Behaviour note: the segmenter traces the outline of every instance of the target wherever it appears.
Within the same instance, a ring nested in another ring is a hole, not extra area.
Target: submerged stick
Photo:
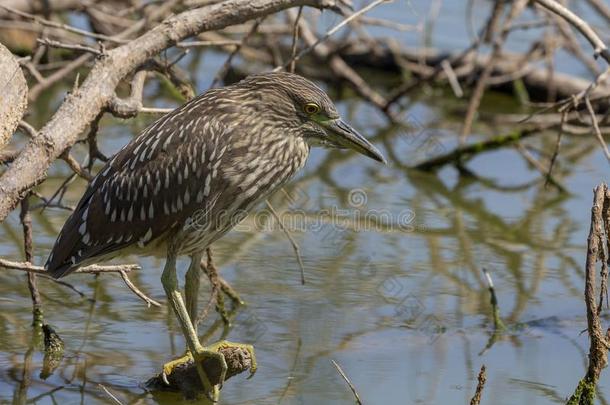
[[[470,405],[479,405],[481,400],[482,394],[486,380],[486,369],[485,365],[482,365],[480,371],[478,375],[478,381],[475,393],[470,402]]]
[[[193,399],[203,392],[203,387],[193,360],[175,367],[170,374],[166,376],[168,384],[163,381],[163,377],[161,373],[153,377],[146,382],[146,387],[155,390],[180,392],[188,399]],[[221,347],[218,351],[224,356],[227,366],[226,376],[225,381],[234,376],[248,370],[252,370],[254,363],[250,352],[242,347],[228,346],[226,347]],[[221,367],[219,362],[213,358],[208,358],[202,362],[202,366],[212,385],[217,385],[219,382]]]
[[[491,276],[489,272],[486,268],[482,268],[485,277],[488,285],[488,289],[490,293],[490,302],[492,306],[492,314],[494,326],[494,331],[501,331],[506,329],[506,327],[501,319],[500,314],[497,297],[495,292],[495,288]]]
[[[31,262],[33,258],[33,240],[32,223],[29,204],[29,196],[21,200],[21,205],[20,220],[22,224],[24,240],[24,253],[26,262]],[[28,272],[27,276],[28,282],[28,287],[32,302],[32,306],[33,320],[32,325],[34,328],[35,333],[39,334],[43,323],[43,311],[42,302],[38,288],[37,277],[35,273]]]
[[[357,405],[361,405],[363,404],[354,386],[340,366],[333,360],[331,360],[332,363],[339,373],[344,380],[345,380],[353,394],[355,398],[355,401]]]

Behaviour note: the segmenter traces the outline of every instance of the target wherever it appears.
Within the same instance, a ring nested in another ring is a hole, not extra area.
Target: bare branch
[[[535,2],[567,20],[572,25],[581,32],[584,37],[589,41],[594,48],[594,56],[596,57],[601,56],[610,65],[610,52],[607,47],[601,39],[588,23],[575,14],[566,7],[554,0],[535,0]]]
[[[136,72],[131,82],[131,92],[129,98],[125,99],[120,99],[119,97],[115,96],[111,99],[107,108],[109,112],[118,117],[123,118],[130,118],[136,116],[139,111],[143,108],[142,101],[143,91],[147,73],[146,71],[143,70]]]
[[[38,16],[3,5],[0,5],[0,8],[24,18],[30,19],[44,26],[56,28],[60,29],[83,36],[121,44],[129,41],[126,40],[84,30],[65,24],[58,23],[53,21],[47,20]]]
[[[132,264],[116,265],[99,265],[95,264],[77,269],[74,273],[88,273],[95,274],[99,273],[128,272],[141,269],[139,265]],[[47,275],[48,274],[42,266],[37,266],[27,262],[16,262],[0,258],[0,269],[17,270]]]
[[[33,138],[37,136],[37,130],[32,126],[30,124],[23,120],[21,120],[18,125],[18,128],[31,138]]]
[[[585,104],[589,113],[597,140],[598,140],[606,158],[610,163],[610,151],[601,133],[597,118],[589,97],[585,97]]]
[[[37,38],[36,41],[41,44],[47,46],[55,48],[59,48],[71,50],[81,51],[91,53],[97,56],[102,56],[105,52],[102,50],[93,48],[89,46],[78,44],[69,44],[49,39],[50,38],[42,38],[44,39]]]
[[[186,42],[186,41],[179,42],[175,45],[180,48],[204,47],[228,46],[238,46],[243,42],[239,40],[220,40],[218,41],[190,41]]]
[[[92,59],[93,55],[89,53],[85,53],[72,61],[62,68],[58,70],[31,88],[30,90],[28,99],[31,101],[37,99],[41,92],[55,84]]]
[[[328,46],[322,43],[322,38],[328,38],[332,30],[336,32],[336,28],[342,24],[341,23],[336,26],[319,39],[317,39],[316,35],[306,22],[302,18],[299,23],[301,33],[303,39],[309,46],[298,54],[293,60],[298,61],[300,55],[307,50],[312,50],[317,58],[322,61],[328,60],[329,66],[335,75],[349,83],[354,90],[363,98],[372,104],[388,116],[391,120],[396,121],[396,117],[387,109],[388,103],[386,99],[377,91],[367,84],[367,82],[338,55],[332,54]],[[344,22],[350,19],[356,15],[361,15],[365,8],[371,9],[373,5],[380,4],[388,0],[379,0],[364,8],[358,12],[343,20]],[[296,21],[296,16],[293,10],[289,10],[288,14],[292,21]],[[277,71],[283,67],[279,67],[273,70]],[[284,67],[288,66],[285,63]]]
[[[311,51],[338,31],[343,27],[361,16],[372,9],[385,2],[392,1],[390,0],[377,0],[364,7],[353,14],[346,18],[329,30],[321,37],[300,52],[284,64],[284,66],[273,69],[276,71],[287,68],[291,63],[296,62],[305,55]]]
[[[128,288],[135,294],[145,302],[146,302],[148,306],[153,305],[157,307],[161,307],[160,303],[149,297],[140,290],[132,283],[127,274],[124,270],[120,270],[119,272],[123,280]]]
[[[510,32],[509,28],[515,18],[520,14],[527,4],[528,0],[516,0],[512,4],[508,15],[504,21],[501,32],[493,42],[493,49],[492,54],[481,75],[475,86],[475,88],[471,96],[461,132],[459,138],[460,144],[465,143],[467,137],[471,132],[473,123],[486,87],[496,64],[501,55],[503,46]]]
[[[289,71],[293,73],[295,72],[296,59],[295,61],[296,55],[297,45],[299,33],[299,22],[301,18],[302,14],[303,7],[299,7],[295,20],[293,24],[292,42],[291,47],[291,55],[290,59],[291,61],[289,65]]]

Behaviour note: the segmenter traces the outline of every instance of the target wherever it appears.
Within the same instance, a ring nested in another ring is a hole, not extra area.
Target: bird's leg
[[[185,277],[185,295],[187,312],[197,334],[198,324],[196,320],[198,316],[198,296],[200,284],[201,268],[201,259],[203,255],[202,251],[191,256],[191,262]]]
[[[188,349],[193,359],[206,393],[212,393],[212,399],[217,402],[219,395],[219,386],[212,386],[202,366],[202,361],[206,358],[213,358],[220,362],[221,370],[220,382],[224,381],[227,367],[226,362],[223,355],[215,350],[205,349],[200,343],[181,295],[176,274],[176,258],[174,253],[169,250],[164,270],[161,279],[164,288],[169,302],[177,317],[185,337]],[[171,367],[168,371],[164,366],[164,374],[171,373]],[[175,362],[169,363],[175,365]]]
[[[202,254],[196,254],[191,257],[191,262],[185,276],[185,297],[187,313],[197,336],[198,324],[195,320],[197,319],[198,295],[200,283],[201,265],[201,260]],[[193,360],[193,359],[188,348],[184,355],[169,362],[164,365],[164,376],[169,375],[175,367],[185,364]]]

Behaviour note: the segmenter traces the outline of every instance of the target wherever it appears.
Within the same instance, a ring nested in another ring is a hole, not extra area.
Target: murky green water
[[[255,345],[260,369],[251,381],[239,376],[225,383],[223,404],[353,404],[352,394],[330,362],[334,359],[343,367],[366,404],[462,404],[470,401],[481,364],[487,365],[488,380],[483,397],[486,404],[562,404],[585,372],[588,343],[583,299],[585,246],[593,186],[607,178],[607,164],[591,138],[566,139],[560,160],[561,180],[571,194],[565,196],[545,187],[538,174],[512,149],[483,154],[467,166],[481,178],[462,178],[450,167],[435,175],[414,172],[405,167],[454,146],[464,104],[449,101],[441,90],[426,89],[405,109],[404,118],[422,130],[391,130],[375,110],[353,99],[339,103],[349,122],[372,138],[391,160],[386,168],[351,153],[315,151],[300,178],[271,200],[301,247],[308,284],[301,286],[298,265],[287,239],[263,207],[213,247],[222,274],[249,304],[240,310],[231,329],[215,329],[211,341],[222,337]],[[177,324],[166,308],[149,308],[126,288],[118,275],[74,275],[67,279],[85,296],[41,278],[40,283],[46,320],[58,330],[66,345],[66,356],[55,374],[43,381],[39,376],[43,356],[38,347],[31,348],[30,301],[23,273],[0,272],[0,402],[77,404],[109,403],[98,384],[103,384],[124,403],[181,403],[180,395],[148,393],[141,385],[169,359],[182,353],[184,344]],[[36,263],[43,262],[68,212],[49,208],[34,215]],[[102,150],[111,155],[154,117],[148,116],[129,123],[104,119],[100,138]],[[130,277],[143,291],[159,300],[165,300],[159,280],[163,261],[131,257],[144,267]],[[21,261],[21,227],[16,212],[0,226],[0,256]],[[481,267],[489,269],[496,285],[501,313],[509,331],[494,342],[491,306]],[[64,163],[55,164],[39,192],[50,196],[69,171]],[[210,78],[204,73],[222,64],[222,58],[211,57],[198,67],[199,89],[204,89]],[[417,19],[403,2],[377,14],[385,17],[398,10],[412,20]],[[76,180],[64,200],[74,205],[85,185]],[[481,134],[502,134],[510,129],[482,124],[474,129]],[[553,135],[529,141],[541,150],[552,150]],[[599,402],[605,404],[610,393],[607,376],[603,376],[599,388]],[[500,96],[485,103],[490,106],[516,108],[509,99]],[[37,107],[34,123],[56,107],[52,104]],[[440,43],[450,46],[447,27],[440,29]],[[150,99],[159,100],[156,85],[149,86]],[[202,305],[207,301],[208,285],[201,292]],[[426,7],[415,5],[415,11],[425,14]],[[200,330],[213,325],[211,317]]]

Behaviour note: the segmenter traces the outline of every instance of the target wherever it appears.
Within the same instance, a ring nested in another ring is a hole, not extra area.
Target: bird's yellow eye
[[[311,115],[316,114],[320,112],[320,107],[315,103],[308,103],[303,106],[303,111],[307,114]]]

